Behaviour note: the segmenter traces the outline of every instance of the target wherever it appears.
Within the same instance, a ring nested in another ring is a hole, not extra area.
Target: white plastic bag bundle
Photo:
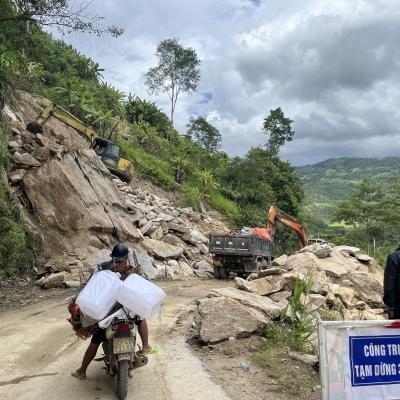
[[[117,300],[116,295],[121,282],[117,274],[111,271],[100,271],[92,276],[82,291],[78,296],[75,303],[78,304],[82,313],[96,320],[100,320],[106,316],[115,305]]]
[[[136,274],[132,274],[125,279],[118,289],[117,295],[117,299],[119,303],[127,307],[138,315],[143,318],[152,318],[155,313],[159,310],[162,302],[166,295],[164,291],[156,285]]]

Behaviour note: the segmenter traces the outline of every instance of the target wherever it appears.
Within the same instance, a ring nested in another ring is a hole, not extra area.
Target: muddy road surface
[[[69,315],[63,293],[59,293],[61,298],[44,301],[26,306],[16,311],[7,311],[3,313],[0,329],[0,348],[2,371],[0,382],[0,398],[12,400],[22,399],[27,400],[64,399],[68,400],[83,399],[116,399],[116,382],[105,373],[102,362],[93,361],[88,370],[86,380],[79,380],[71,376],[70,372],[78,367],[89,342],[77,339],[66,319]],[[209,281],[172,282],[157,282],[167,293],[162,310],[161,324],[157,321],[149,321],[150,343],[161,350],[158,354],[150,355],[148,365],[133,372],[133,378],[129,380],[128,398],[161,399],[199,399],[226,399],[230,398],[220,386],[212,381],[210,372],[205,369],[201,358],[197,357],[186,342],[181,330],[177,328],[176,315],[195,299],[206,296],[212,288],[232,286],[232,281]],[[99,347],[98,358],[102,355]]]

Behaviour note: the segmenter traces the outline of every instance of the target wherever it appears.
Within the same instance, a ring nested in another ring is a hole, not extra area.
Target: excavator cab
[[[123,180],[129,183],[131,181],[134,172],[132,164],[128,161],[120,157],[121,151],[121,147],[107,139],[99,137],[96,137],[91,143],[89,147],[95,151],[110,172],[119,177]]]
[[[121,150],[120,146],[113,143],[106,139],[97,137],[93,140],[90,146],[96,153],[101,159],[105,165],[115,168],[117,168],[120,157]]]

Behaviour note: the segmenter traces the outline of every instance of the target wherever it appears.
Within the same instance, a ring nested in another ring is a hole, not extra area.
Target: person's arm
[[[392,253],[388,256],[385,269],[384,276],[384,293],[383,300],[385,304],[389,309],[389,314],[393,316],[395,306],[396,290],[396,286],[398,278],[397,279],[398,273],[398,267],[397,263],[398,261],[396,255]]]

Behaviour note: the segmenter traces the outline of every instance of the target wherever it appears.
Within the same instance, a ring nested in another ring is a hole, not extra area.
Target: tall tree
[[[185,126],[189,129],[187,129],[187,135],[196,143],[210,153],[215,153],[221,148],[221,144],[222,136],[219,131],[219,130],[209,123],[207,121],[204,117],[198,116],[197,118],[191,117],[189,119],[189,123]],[[198,165],[200,162],[200,152],[198,152]]]
[[[289,118],[285,117],[283,112],[280,107],[274,110],[270,110],[270,115],[264,119],[263,127],[262,129],[268,137],[267,141],[265,145],[268,152],[272,155],[277,155],[279,152],[281,146],[287,142],[292,141],[295,133],[296,132],[292,131],[291,125],[294,121]]]
[[[337,205],[333,219],[333,221],[340,222],[344,221],[345,225],[359,226],[363,226],[369,250],[369,241],[372,236],[381,234],[382,224],[387,218],[387,213],[390,212],[390,207],[386,207],[387,203],[387,197],[381,186],[375,182],[364,178],[361,183],[356,186],[357,190],[351,195],[349,199],[341,202]]]
[[[170,143],[172,148],[173,134],[173,120],[176,104],[178,97],[181,92],[191,93],[197,90],[198,83],[200,79],[200,71],[198,68],[201,62],[193,48],[186,48],[178,43],[179,37],[172,39],[166,39],[158,43],[157,50],[155,54],[159,61],[158,66],[150,69],[147,73],[145,83],[148,89],[149,94],[157,94],[160,92],[166,92],[170,98],[171,104],[171,122]]]

